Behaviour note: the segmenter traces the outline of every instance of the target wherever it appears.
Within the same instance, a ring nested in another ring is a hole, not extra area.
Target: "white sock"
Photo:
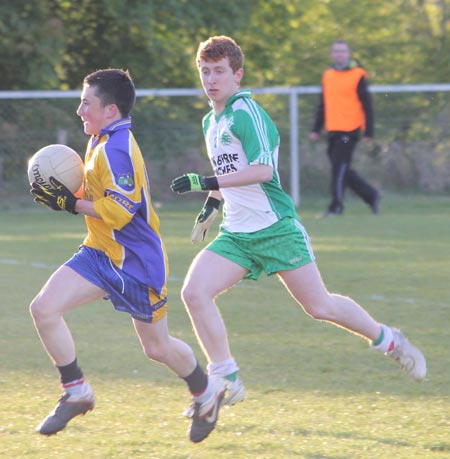
[[[383,324],[381,324],[383,334],[383,338],[380,344],[374,345],[372,343],[372,348],[380,352],[385,353],[393,349],[393,343],[394,339],[392,329],[389,327]]]
[[[87,392],[88,388],[86,381],[82,378],[63,385],[63,388],[65,392],[72,396],[78,397],[83,395]]]
[[[229,359],[224,360],[217,362],[209,363],[207,366],[207,370],[208,374],[223,377],[225,377],[240,370],[234,358]]]
[[[208,383],[206,388],[203,393],[200,394],[193,397],[195,401],[199,403],[203,403],[209,399],[212,395],[214,391],[214,387],[209,378],[208,379]]]

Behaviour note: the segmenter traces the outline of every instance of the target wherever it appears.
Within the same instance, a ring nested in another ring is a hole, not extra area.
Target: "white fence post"
[[[298,95],[305,94],[318,94],[321,90],[320,86],[294,86],[290,87],[272,87],[252,88],[253,93],[268,94],[282,94],[289,95],[290,127],[290,162],[291,166],[290,175],[290,194],[296,206],[300,204],[300,174],[299,170],[300,162],[299,146],[300,140],[300,131],[298,107]],[[450,92],[450,84],[446,83],[442,84],[421,84],[399,85],[371,85],[370,91],[374,93],[387,93],[422,92]],[[0,90],[0,99],[29,99],[52,98],[79,98],[79,90],[60,91],[56,90],[18,91],[10,91]],[[180,96],[200,96],[204,95],[202,90],[194,88],[164,88],[162,89],[138,89],[136,92],[137,97]],[[65,138],[63,133],[58,133],[58,141],[64,143]]]
[[[290,123],[290,166],[291,164],[290,173],[290,193],[296,207],[300,204],[300,180],[299,167],[300,163],[299,150],[299,133],[300,127],[298,121],[298,97],[296,92],[292,91],[289,95]]]

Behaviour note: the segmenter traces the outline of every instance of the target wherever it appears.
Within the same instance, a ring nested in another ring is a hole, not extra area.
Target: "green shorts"
[[[218,236],[205,248],[240,265],[249,271],[245,277],[247,279],[257,280],[263,271],[268,276],[284,270],[292,270],[307,264],[315,260],[309,237],[301,222],[295,219],[288,217],[281,220],[267,228],[251,233],[234,233],[221,229]]]

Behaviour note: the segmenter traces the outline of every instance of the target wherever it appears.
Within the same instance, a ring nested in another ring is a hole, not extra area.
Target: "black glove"
[[[49,181],[52,188],[48,189],[36,182],[33,182],[30,192],[33,196],[36,203],[46,206],[56,211],[67,211],[73,214],[78,214],[75,210],[75,206],[78,199],[73,194],[66,186],[53,177],[49,177]]]
[[[180,194],[191,191],[204,191],[217,190],[219,189],[217,177],[213,176],[209,177],[201,176],[197,174],[192,173],[188,173],[180,177],[175,178],[172,182],[171,187],[172,191],[176,192]]]
[[[205,240],[208,232],[212,224],[218,213],[218,211],[221,201],[217,199],[212,197],[208,197],[201,211],[198,215],[195,222],[194,227],[191,234],[191,239],[193,243]]]

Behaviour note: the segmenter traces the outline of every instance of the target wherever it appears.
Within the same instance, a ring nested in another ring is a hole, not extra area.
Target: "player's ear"
[[[105,107],[107,111],[107,116],[112,119],[118,117],[116,116],[122,117],[119,109],[117,105],[115,104],[109,104]]]
[[[235,74],[235,81],[238,86],[239,86],[242,79],[244,75],[244,70],[245,69],[241,68],[237,70]]]

